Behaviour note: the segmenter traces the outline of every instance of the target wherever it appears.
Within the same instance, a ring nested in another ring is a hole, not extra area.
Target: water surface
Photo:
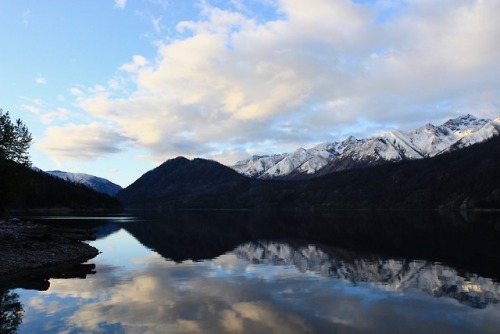
[[[54,224],[97,227],[98,239],[91,243],[102,252],[86,265],[96,265],[78,278],[51,278],[48,290],[13,289],[3,292],[2,298],[17,306],[22,323],[17,326],[18,333],[338,333],[497,333],[500,327],[499,222],[494,215],[474,217],[444,217],[439,215],[350,213],[315,216],[307,215],[197,212],[158,217],[138,215],[104,217],[67,217],[49,220]],[[12,309],[2,307],[3,331],[15,330],[16,324],[8,328],[8,315],[16,314]]]

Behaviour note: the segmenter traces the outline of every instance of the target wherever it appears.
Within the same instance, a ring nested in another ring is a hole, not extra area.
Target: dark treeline
[[[121,206],[119,202],[116,198],[97,192],[81,184],[70,183],[52,176],[40,171],[35,171],[28,167],[5,159],[0,159],[0,212],[7,210],[21,210],[25,211],[36,210],[60,210],[83,211],[108,210],[120,210]]]

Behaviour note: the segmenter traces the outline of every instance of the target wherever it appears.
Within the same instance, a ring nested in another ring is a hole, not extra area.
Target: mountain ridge
[[[383,132],[377,136],[369,138],[359,139],[351,137],[339,142],[327,142],[319,144],[309,149],[300,148],[292,152],[272,155],[254,156],[248,159],[240,161],[230,167],[243,175],[260,179],[297,179],[323,175],[347,169],[365,167],[390,162],[428,158],[482,142],[500,134],[500,116],[492,120],[483,119],[467,114],[447,121],[438,127],[430,123],[413,130],[405,132],[396,130]]]
[[[53,176],[64,180],[71,183],[77,183],[82,184],[94,190],[111,196],[115,196],[119,191],[123,189],[122,187],[104,178],[99,177],[92,175],[84,173],[74,173],[57,170],[51,171],[44,171],[44,172]]]
[[[246,177],[226,166],[211,160],[178,158],[167,161],[160,166],[145,174],[130,186],[121,191],[117,196],[125,207],[154,209],[159,210],[192,209],[272,210],[277,209],[310,210],[334,210],[419,209],[425,210],[448,209],[500,209],[500,181],[497,176],[500,163],[500,135],[484,142],[426,159],[404,160],[398,162],[361,169],[349,169],[312,178],[300,180],[262,180]]]

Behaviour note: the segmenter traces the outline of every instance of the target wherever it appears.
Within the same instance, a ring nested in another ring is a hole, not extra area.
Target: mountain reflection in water
[[[322,276],[349,281],[356,285],[367,282],[382,285],[387,291],[402,292],[408,289],[417,289],[435,297],[450,297],[474,308],[485,308],[489,303],[497,304],[500,300],[500,285],[490,279],[468,274],[462,276],[453,268],[440,264],[416,260],[381,259],[373,256],[366,258],[344,250],[330,249],[326,252],[314,245],[301,246],[297,247],[288,244],[272,242],[256,242],[239,246],[233,251],[237,256],[253,263],[294,266],[299,272],[311,272]]]
[[[89,222],[98,228],[98,239],[93,244],[103,252],[91,262],[96,265],[95,274],[79,280],[52,279],[49,291],[38,293],[20,289],[15,290],[25,311],[19,333],[43,332],[128,333],[333,333],[337,332],[358,333],[435,333],[496,333],[500,325],[500,287],[498,283],[499,227],[495,216],[445,218],[440,216],[399,215],[383,216],[362,213],[332,214],[320,217],[303,215],[198,212],[159,217],[143,217],[124,222],[116,221]]]

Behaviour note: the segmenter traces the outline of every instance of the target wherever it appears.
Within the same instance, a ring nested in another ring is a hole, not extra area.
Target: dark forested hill
[[[250,180],[231,169],[214,161],[199,159],[189,160],[183,157],[180,157],[167,161],[158,167],[146,173],[132,184],[116,195],[125,206],[130,207],[156,208],[166,206],[170,208],[179,206],[184,207],[213,207],[226,206],[226,201],[231,201],[230,197],[225,197],[224,189],[239,189],[243,184],[247,184]],[[217,198],[213,197],[213,193],[218,193]]]
[[[256,180],[245,178],[237,174],[229,168],[212,161],[197,159],[191,161],[184,158],[169,160],[155,170],[149,172],[129,187],[118,194],[119,198],[125,206],[162,209],[404,209],[492,208],[500,209],[500,139],[497,137],[484,143],[433,158],[391,164],[363,169],[343,171],[307,180],[296,181]]]
[[[0,213],[4,210],[62,210],[83,211],[106,210],[120,210],[121,206],[119,202],[116,198],[97,192],[83,185],[75,183],[70,183],[40,171],[36,171],[24,166],[0,158]]]

